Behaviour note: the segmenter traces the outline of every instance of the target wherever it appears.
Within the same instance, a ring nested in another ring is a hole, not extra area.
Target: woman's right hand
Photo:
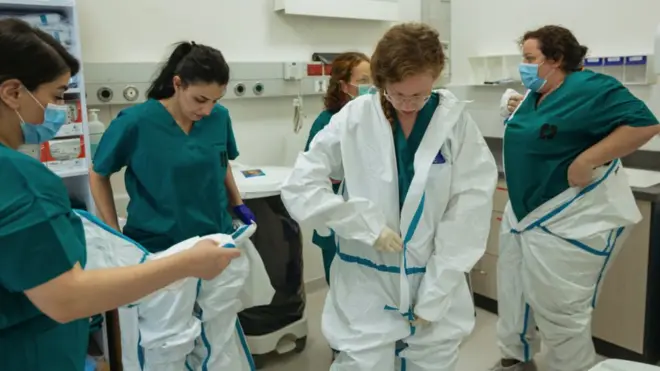
[[[240,256],[240,251],[236,248],[226,248],[220,247],[215,241],[208,239],[203,239],[198,242],[191,248],[185,252],[187,255],[187,260],[186,264],[188,264],[187,270],[191,276],[207,280],[213,279],[222,273],[232,260]]]
[[[507,110],[512,114],[521,102],[523,98],[523,95],[517,94],[515,94],[508,99],[507,104]]]

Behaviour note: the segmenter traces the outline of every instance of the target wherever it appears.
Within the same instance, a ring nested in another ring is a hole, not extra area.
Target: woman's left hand
[[[414,315],[414,319],[411,321],[411,325],[415,327],[421,327],[425,326],[430,323],[426,320],[422,318],[417,315]]]
[[[234,207],[233,210],[236,215],[241,221],[247,225],[254,223],[256,223],[256,218],[253,212],[244,204],[241,204]]]
[[[582,188],[590,184],[592,180],[593,176],[593,166],[589,163],[585,161],[578,157],[573,162],[569,167],[567,176],[568,178],[568,182],[571,187],[578,187]]]

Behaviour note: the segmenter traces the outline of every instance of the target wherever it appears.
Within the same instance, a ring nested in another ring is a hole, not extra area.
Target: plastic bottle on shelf
[[[90,151],[91,156],[93,156],[105,130],[105,125],[99,120],[98,113],[101,111],[98,109],[89,109],[89,123],[88,123],[90,142]]]

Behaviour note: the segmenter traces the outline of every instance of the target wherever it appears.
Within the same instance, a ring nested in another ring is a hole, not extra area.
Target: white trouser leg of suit
[[[142,356],[139,347],[140,342],[139,323],[139,317],[137,307],[120,307],[118,310],[118,314],[120,327],[122,358],[122,367],[124,371],[141,371],[141,360]]]
[[[329,370],[334,371],[454,371],[458,360],[458,352],[461,341],[472,331],[474,324],[474,307],[467,282],[462,275],[463,281],[452,294],[450,308],[441,320],[421,327],[411,328],[409,317],[401,315],[395,308],[385,308],[381,303],[396,302],[397,294],[391,287],[396,287],[399,277],[396,273],[391,273],[355,263],[351,263],[352,257],[342,252],[332,266],[330,291],[324,309],[322,323],[323,332],[332,348],[341,351]],[[413,287],[418,287],[423,275],[418,274],[409,278]],[[401,339],[407,346],[403,351],[395,352],[395,343]]]
[[[242,250],[242,255],[232,261],[226,269],[215,279],[209,281],[199,280],[197,288],[197,309],[198,315],[202,322],[202,329],[201,336],[195,341],[195,349],[188,359],[187,366],[189,370],[202,371],[213,370],[249,371],[256,370],[241,327],[238,321],[237,313],[248,305],[264,305],[271,302],[274,291],[267,276],[263,263],[249,238],[257,229],[256,223],[249,226],[242,226],[232,236],[226,235],[215,235],[202,237],[214,239],[224,246],[234,246]],[[253,300],[249,304],[242,301],[246,283],[254,274],[258,275],[260,288],[246,294]]]
[[[510,205],[507,206],[501,222],[497,277],[498,299],[498,312],[497,333],[499,346],[505,359],[514,359],[524,362],[530,362],[534,355],[540,351],[540,340],[536,333],[536,322],[523,292],[523,253],[520,235],[511,233],[512,228],[517,223],[510,210]]]
[[[585,371],[595,364],[595,352],[591,337],[591,313],[597,298],[599,285],[625,239],[628,228],[642,219],[618,159],[609,165],[598,169],[593,183],[583,189],[569,189],[535,210],[518,224],[509,204],[506,209],[502,227],[498,268],[498,290],[499,310],[498,335],[503,357],[526,361],[534,355],[533,337],[530,333],[533,329],[532,315],[548,348],[547,371]]]
[[[475,319],[474,308],[465,274],[471,270],[485,251],[497,174],[496,164],[478,128],[465,109],[465,104],[447,90],[434,92],[440,99],[414,158],[414,175],[402,206],[399,199],[398,171],[391,127],[382,109],[380,93],[358,97],[333,117],[329,125],[314,138],[308,151],[300,154],[291,175],[282,185],[282,198],[287,209],[296,220],[317,229],[331,228],[338,239],[338,253],[331,267],[331,283],[323,314],[322,330],[331,347],[341,352],[331,367],[331,371],[392,371],[396,369],[420,371],[455,371],[459,343],[472,331]],[[404,243],[402,253],[382,253],[373,248],[385,227],[401,233]],[[334,195],[328,178],[346,180],[342,195]],[[416,317],[429,321],[427,326],[412,329],[410,320]],[[396,345],[399,340],[407,346],[397,354]]]
[[[200,322],[192,315],[196,293],[196,279],[185,279],[139,300],[132,309],[138,312],[139,341],[143,357],[142,371],[184,371],[186,357],[193,349],[195,340],[201,332]],[[157,259],[193,246],[198,238],[188,240],[174,246],[162,253],[150,254],[134,241],[114,230],[92,215],[83,211],[76,211],[83,223],[87,243],[88,261],[86,269],[94,269],[120,267],[140,264],[146,260]],[[134,317],[131,317],[129,309],[128,316],[119,324],[129,326],[125,331],[122,327],[122,341],[128,342],[123,349],[127,352],[137,349],[134,345],[136,331]]]

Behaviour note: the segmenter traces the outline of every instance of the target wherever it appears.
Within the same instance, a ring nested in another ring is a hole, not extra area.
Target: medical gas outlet
[[[106,103],[110,102],[113,98],[114,94],[112,89],[108,87],[102,87],[98,89],[97,94],[97,99],[101,102]]]
[[[253,87],[253,93],[258,96],[262,94],[264,90],[264,86],[261,82],[257,82]]]
[[[139,90],[134,86],[127,86],[123,91],[123,95],[126,100],[130,102],[133,102],[137,100],[139,96]]]
[[[234,94],[237,96],[242,96],[245,94],[246,88],[244,84],[242,83],[237,83],[234,87]]]

